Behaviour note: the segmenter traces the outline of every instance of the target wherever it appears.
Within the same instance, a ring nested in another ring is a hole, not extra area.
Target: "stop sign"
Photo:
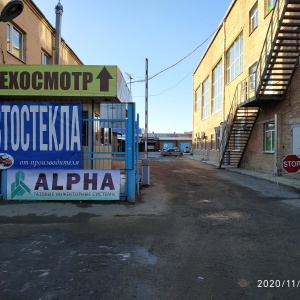
[[[284,170],[288,173],[297,173],[300,169],[300,157],[296,155],[291,154],[286,156],[282,159],[282,166]]]

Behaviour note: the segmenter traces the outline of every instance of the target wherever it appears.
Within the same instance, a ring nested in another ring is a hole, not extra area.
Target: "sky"
[[[134,82],[145,80],[146,60],[148,58],[148,78],[158,75],[148,81],[148,132],[161,133],[182,133],[192,131],[193,109],[193,73],[209,44],[212,35],[217,29],[231,4],[232,0],[129,0],[91,0],[85,1],[59,0],[63,7],[62,26],[62,37],[85,65],[115,65],[119,67],[129,87],[132,80],[131,88],[133,100],[136,104],[136,109],[139,116],[139,128],[145,128],[145,82]],[[32,0],[55,28],[55,10],[58,0]]]

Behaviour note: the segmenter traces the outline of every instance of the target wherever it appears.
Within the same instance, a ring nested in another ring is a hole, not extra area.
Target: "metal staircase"
[[[256,73],[248,77],[237,85],[234,96],[228,116],[222,127],[220,146],[220,159],[219,168],[224,164],[239,167],[249,140],[251,133],[259,113],[259,108],[263,105],[283,100],[288,88],[296,68],[299,64],[300,44],[300,0],[277,0],[273,10],[269,26],[258,63]]]

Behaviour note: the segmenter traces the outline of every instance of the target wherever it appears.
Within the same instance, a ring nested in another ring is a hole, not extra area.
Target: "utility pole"
[[[145,158],[148,158],[148,60],[146,57],[145,74]]]
[[[142,184],[145,185],[150,185],[150,161],[148,157],[148,60],[146,57],[146,61],[145,70],[146,68],[145,77],[145,132],[144,136],[145,140],[145,150],[144,159],[142,159]]]

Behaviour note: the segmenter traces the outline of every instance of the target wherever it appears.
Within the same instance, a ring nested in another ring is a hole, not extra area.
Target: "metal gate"
[[[138,134],[139,124],[138,115],[135,119],[135,103],[100,103],[100,114],[90,118],[83,118],[82,131],[83,157],[83,169],[96,170],[120,170],[121,179],[120,196],[120,200],[134,201],[136,195],[140,193],[139,184],[139,171],[138,148]]]

